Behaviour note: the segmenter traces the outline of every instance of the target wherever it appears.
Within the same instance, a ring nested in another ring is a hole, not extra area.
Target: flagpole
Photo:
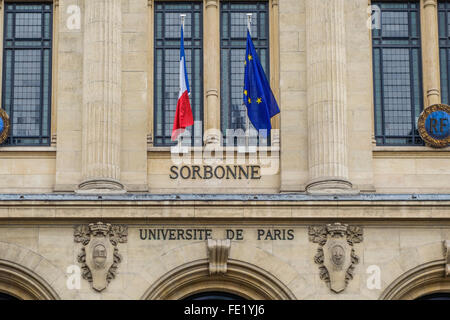
[[[184,31],[185,24],[185,20],[186,14],[180,14],[181,22],[181,24]]]
[[[180,14],[181,29],[180,42],[180,58],[179,63],[180,71],[179,78],[180,82],[179,91],[179,95],[175,112],[175,117],[173,125],[172,134],[172,141],[176,141],[178,138],[180,144],[179,136],[184,133],[186,128],[190,126],[194,125],[193,115],[189,99],[189,86],[186,68],[185,54],[184,47],[184,26],[186,14]]]
[[[246,147],[250,146],[249,145],[250,125],[250,120],[248,115],[247,113],[246,120]],[[252,17],[252,13],[247,13],[247,23],[248,31],[251,37],[251,29]]]
[[[180,19],[182,30],[183,35],[184,33],[185,20],[186,14],[180,14]],[[180,90],[181,92],[181,88],[180,86]]]

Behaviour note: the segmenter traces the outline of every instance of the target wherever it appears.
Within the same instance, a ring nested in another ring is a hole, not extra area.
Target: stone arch
[[[437,260],[422,264],[406,272],[399,277],[386,288],[380,297],[380,299],[387,300],[413,300],[426,295],[445,292],[450,293],[450,278],[445,277],[445,260]]]
[[[58,279],[59,276],[65,277],[60,271],[40,255],[30,250],[10,243],[0,242],[0,292],[10,295],[19,299],[28,300],[56,300],[61,298],[51,285]]]
[[[246,299],[257,300],[291,300],[296,299],[292,292],[280,281],[274,276],[268,272],[254,265],[242,261],[230,259],[227,266],[227,273],[222,275],[209,275],[209,260],[203,259],[184,264],[168,272],[154,283],[145,293],[142,298],[146,300],[176,300],[183,299],[190,296],[204,292],[219,291],[238,295]]]

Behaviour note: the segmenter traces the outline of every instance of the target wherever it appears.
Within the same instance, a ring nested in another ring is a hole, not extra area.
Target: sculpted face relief
[[[338,266],[344,265],[343,264],[345,260],[345,252],[343,247],[339,245],[335,245],[331,250],[331,258],[334,264]]]

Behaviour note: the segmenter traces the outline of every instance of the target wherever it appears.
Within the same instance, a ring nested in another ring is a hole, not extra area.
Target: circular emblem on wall
[[[10,126],[9,117],[6,112],[2,109],[0,109],[0,144],[1,144],[6,141],[7,137],[8,137],[9,131]]]
[[[420,135],[425,142],[429,145],[436,148],[443,148],[447,147],[450,143],[450,106],[441,104],[437,104],[427,107],[421,114],[418,121],[418,130]]]

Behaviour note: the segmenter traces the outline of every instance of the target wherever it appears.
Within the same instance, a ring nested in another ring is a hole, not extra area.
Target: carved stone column
[[[308,113],[309,151],[309,168],[310,180],[306,190],[311,193],[343,193],[351,191],[352,186],[348,178],[347,155],[346,100],[346,62],[344,6],[344,0],[307,0],[306,10],[307,60],[307,91]]]
[[[220,61],[220,42],[218,35],[220,30],[219,25],[219,0],[207,0],[205,6],[205,27],[204,40],[205,44],[204,48],[205,70],[206,106],[206,120],[205,131],[207,131],[205,144],[220,144],[220,136],[219,132],[220,128],[220,108],[219,93],[220,81],[219,77]]]
[[[271,86],[274,94],[277,101],[280,102],[280,89],[279,85],[280,81],[280,58],[279,33],[280,35],[279,26],[279,0],[271,0],[272,10],[270,16],[270,48],[271,70],[270,69]],[[279,147],[280,143],[280,128],[281,116],[282,115],[278,114],[271,119],[272,130],[271,135],[272,140],[271,142],[273,147]]]
[[[424,92],[426,98],[425,107],[432,105],[441,103],[440,86],[440,73],[439,50],[438,22],[437,11],[437,0],[421,0],[421,20],[422,42],[423,70]]]
[[[83,129],[82,152],[82,167],[83,181],[79,186],[79,192],[95,193],[100,192],[124,192],[124,186],[119,182],[120,176],[120,146],[121,124],[121,36],[122,24],[120,0],[90,0],[85,2],[84,36],[83,87]]]

